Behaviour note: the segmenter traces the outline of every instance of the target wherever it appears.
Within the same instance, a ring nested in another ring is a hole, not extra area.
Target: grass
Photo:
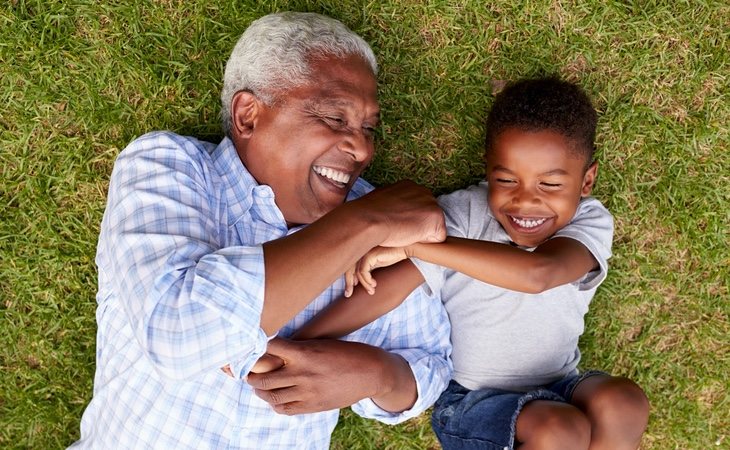
[[[236,39],[251,20],[274,10],[309,10],[337,17],[370,41],[379,58],[383,123],[378,153],[366,176],[377,185],[411,177],[441,193],[465,186],[481,177],[482,124],[496,88],[506,80],[553,72],[579,82],[592,95],[601,114],[599,129],[600,172],[596,194],[613,212],[617,226],[610,274],[594,299],[582,344],[584,367],[596,367],[633,378],[646,389],[654,408],[642,449],[730,448],[730,328],[728,318],[728,231],[730,227],[730,100],[729,7],[722,1],[571,2],[567,1],[361,1],[182,2],[177,0],[96,2],[8,0],[0,9],[0,210],[0,448],[63,448],[77,438],[80,416],[92,393],[95,343],[95,246],[113,159],[128,142],[146,131],[165,129],[215,140],[220,139],[218,96],[224,63]],[[332,440],[334,449],[411,449],[438,448],[426,417],[391,428],[345,412]]]

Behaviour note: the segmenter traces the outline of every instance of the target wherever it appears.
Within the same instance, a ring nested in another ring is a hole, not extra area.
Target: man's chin
[[[327,214],[343,204],[344,200],[337,203],[333,202],[327,203],[320,203],[306,208],[301,214],[297,214],[294,218],[294,220],[287,219],[287,223],[291,229],[293,226],[309,224],[314,222],[320,219]]]
[[[344,197],[337,200],[330,201],[326,203],[321,203],[318,209],[319,213],[318,218],[320,218],[326,214],[330,212],[343,205],[345,201]]]

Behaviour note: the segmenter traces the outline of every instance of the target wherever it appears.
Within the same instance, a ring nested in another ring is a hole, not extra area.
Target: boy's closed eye
[[[554,183],[540,182],[541,186],[546,189],[559,189],[563,186],[562,185],[561,183]]]

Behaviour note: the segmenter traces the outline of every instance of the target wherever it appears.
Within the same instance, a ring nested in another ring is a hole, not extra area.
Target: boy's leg
[[[512,417],[519,403],[520,394],[488,389],[473,391],[467,389],[452,380],[434,406],[431,421],[432,427],[441,445],[444,450],[507,450],[512,449]]]
[[[528,392],[513,392],[494,389],[483,389],[471,391],[453,381],[435,404],[431,420],[433,428],[444,450],[510,450],[516,448],[527,450],[531,448],[566,450],[578,449],[587,450],[590,438],[590,424],[584,414],[576,408],[568,404],[563,397],[546,389],[540,389]]]
[[[558,401],[536,400],[526,403],[517,417],[516,428],[516,439],[520,443],[519,450],[526,450],[538,449],[545,450],[588,450],[591,439],[591,425],[585,414],[577,408],[567,403]]]
[[[648,422],[649,410],[649,402],[643,390],[634,382],[626,378],[600,374],[586,377],[576,385],[571,396],[570,403],[585,413],[591,424],[591,441],[590,450],[601,450],[605,449],[618,450],[637,450]]]

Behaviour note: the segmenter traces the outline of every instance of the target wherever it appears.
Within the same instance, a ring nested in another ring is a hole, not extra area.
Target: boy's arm
[[[391,266],[383,268],[377,272],[378,282],[378,290],[374,295],[370,295],[363,289],[355,289],[349,298],[340,298],[320,312],[293,335],[293,339],[301,340],[319,338],[336,338],[349,334],[399,306],[406,297],[416,288],[424,282],[423,276],[411,261],[406,260]]]
[[[579,241],[569,238],[559,237],[548,240],[531,252],[500,243],[453,237],[448,236],[445,242],[437,244],[414,244],[405,249],[409,257],[414,257],[435,264],[447,267],[481,281],[508,289],[529,293],[539,293],[551,288],[578,280],[587,273],[596,268],[598,264],[591,252]],[[359,276],[362,281],[364,272],[376,268],[361,264]]]

